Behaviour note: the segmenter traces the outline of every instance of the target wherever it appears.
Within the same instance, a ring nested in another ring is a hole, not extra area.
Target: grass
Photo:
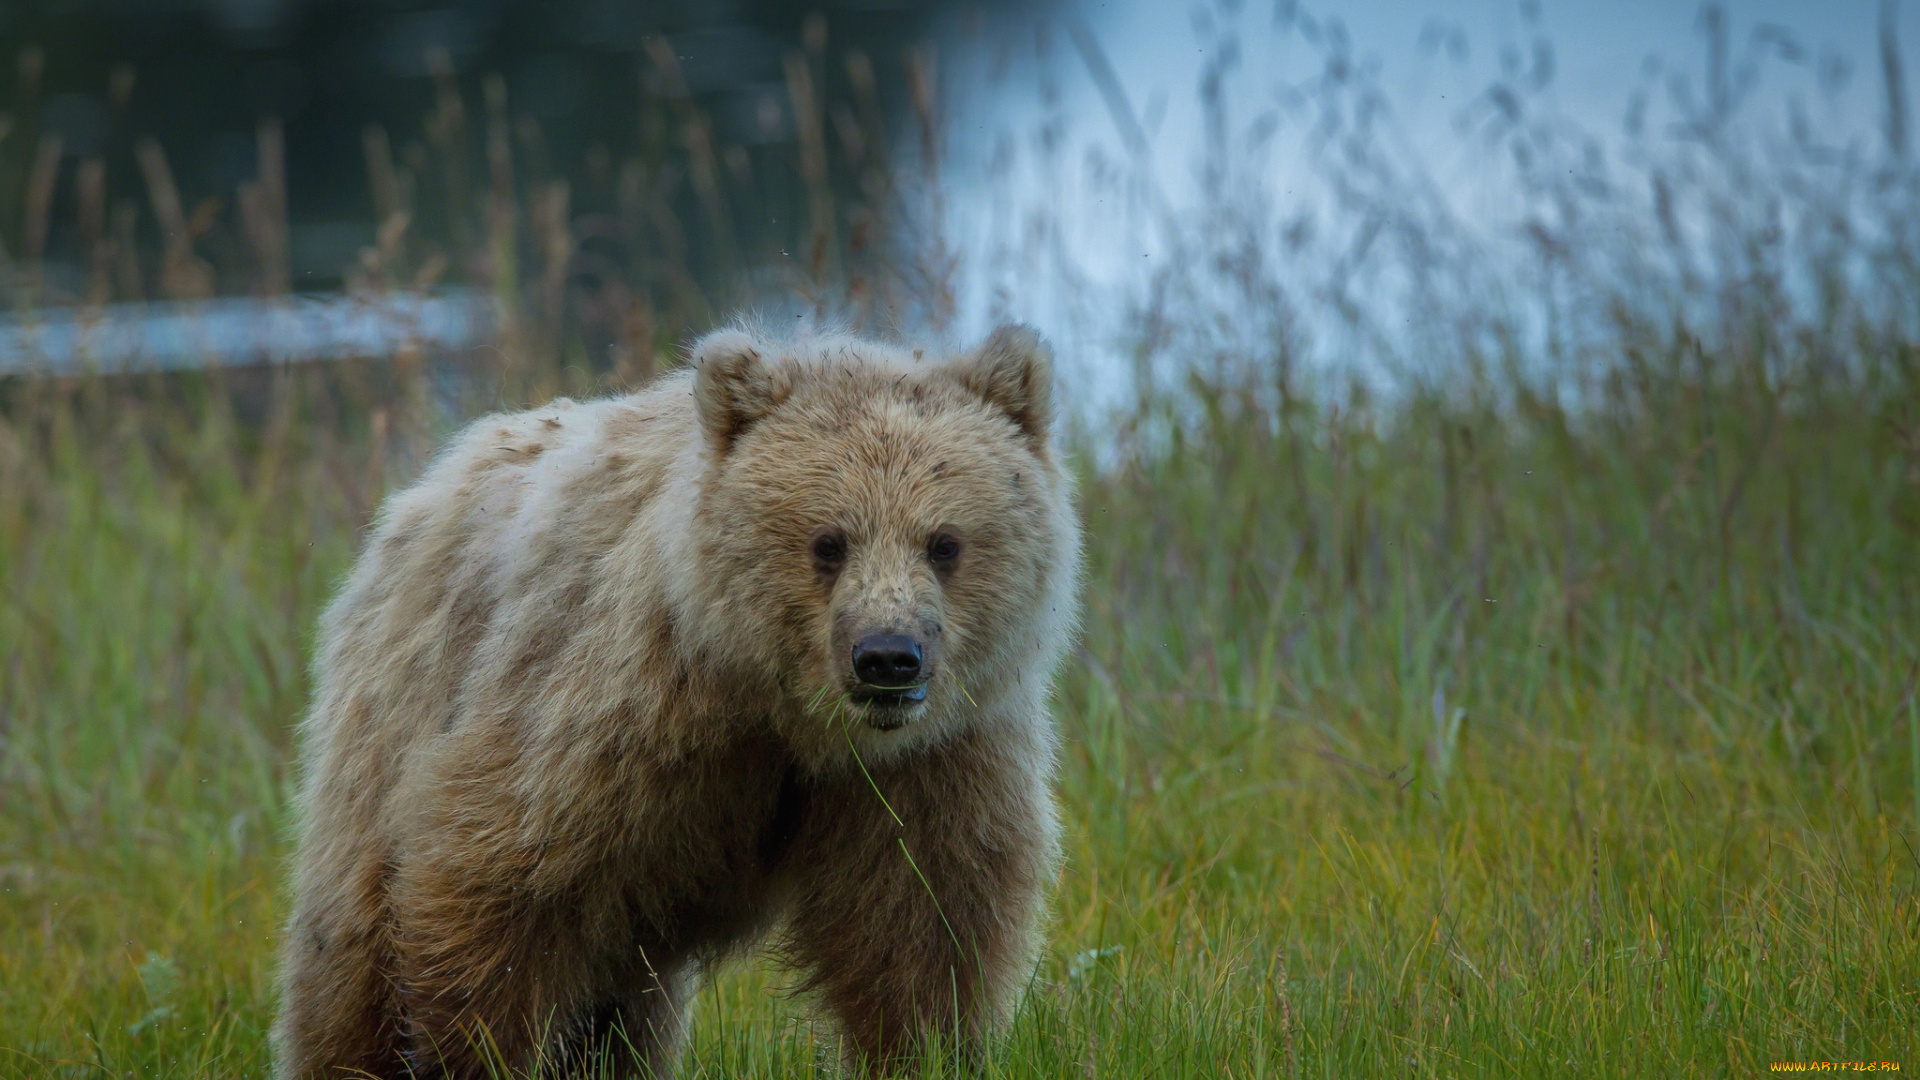
[[[1514,405],[1427,393],[1390,409],[1263,411],[1257,389],[1212,388],[1179,414],[1164,400],[1145,404],[1127,453],[1083,480],[1091,559],[1085,644],[1061,685],[1067,852],[1046,956],[990,1072],[1003,1076],[1749,1075],[1773,1060],[1886,1060],[1912,1067],[1920,1016],[1920,706],[1920,588],[1914,367],[1901,358],[1844,386],[1805,384],[1790,393],[1688,364],[1679,354],[1615,385],[1606,406],[1571,415],[1521,387]],[[160,399],[96,383],[46,384],[0,428],[0,733],[0,1075],[263,1076],[287,812],[289,727],[303,703],[310,627],[386,480],[369,441],[314,423],[236,421],[216,387]],[[776,993],[782,975],[745,962],[726,970],[697,1003],[687,1076],[803,1076],[820,1052],[803,1004]]]

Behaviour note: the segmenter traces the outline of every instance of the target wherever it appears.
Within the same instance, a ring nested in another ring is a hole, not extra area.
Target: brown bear
[[[1049,682],[1076,628],[1080,541],[1069,472],[1051,435],[1051,357],[1031,330],[1004,326],[977,349],[943,359],[847,336],[779,342],[742,329],[711,333],[693,348],[692,367],[629,396],[490,417],[468,427],[411,488],[391,496],[349,578],[321,621],[313,706],[303,725],[293,908],[282,940],[276,1076],[484,1076],[489,1066],[570,1068],[617,1044],[621,1061],[671,1072],[689,996],[703,970],[771,935],[837,1029],[844,1059],[857,1067],[899,1065],[934,1038],[976,1052],[1029,976],[1058,849]]]

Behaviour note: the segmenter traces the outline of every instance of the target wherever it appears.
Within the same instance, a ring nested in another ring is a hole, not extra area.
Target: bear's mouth
[[[904,711],[925,701],[928,687],[923,683],[908,686],[890,687],[860,685],[851,690],[850,697],[856,703],[866,707],[866,722],[873,728],[884,731],[894,730],[904,723]]]

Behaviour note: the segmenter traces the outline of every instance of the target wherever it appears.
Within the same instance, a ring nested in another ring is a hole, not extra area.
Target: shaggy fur
[[[275,1033],[278,1077],[484,1075],[486,1044],[514,1067],[579,1060],[610,1037],[627,1039],[658,1072],[671,1071],[688,996],[705,967],[779,929],[779,947],[838,1026],[850,1062],[883,1066],[910,1057],[930,1034],[973,1046],[1006,1013],[1030,969],[1042,899],[1058,855],[1049,681],[1075,629],[1080,541],[1068,473],[1050,442],[1051,361],[1032,332],[1009,326],[974,351],[941,361],[849,337],[776,344],[736,329],[698,343],[693,367],[630,396],[487,418],[470,426],[412,488],[392,496],[347,583],[322,620],[315,702],[303,728],[301,826]],[[922,703],[871,704],[850,693],[853,644],[877,630],[922,640],[931,674]],[[958,541],[957,558],[931,555],[940,536]],[[838,560],[821,558],[823,535],[840,543]]]

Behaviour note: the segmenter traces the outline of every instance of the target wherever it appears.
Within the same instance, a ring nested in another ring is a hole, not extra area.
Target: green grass
[[[1886,1060],[1920,1069],[1920,704],[1920,383],[1903,353],[1866,376],[1779,382],[1706,369],[1678,354],[1628,370],[1577,416],[1520,387],[1417,397],[1394,408],[1272,409],[1230,386],[1142,408],[1114,465],[1082,482],[1090,548],[1086,639],[1061,684],[1067,850],[1046,957],[989,1072],[1006,1077],[1751,1076],[1775,1059]],[[0,436],[0,1076],[264,1076],[287,816],[289,728],[302,706],[311,626],[386,478],[366,443],[275,411],[263,428],[234,421],[210,393],[157,404],[84,385],[15,395]],[[821,1050],[803,1003],[778,994],[781,973],[743,962],[698,998],[686,1076],[807,1076]]]

